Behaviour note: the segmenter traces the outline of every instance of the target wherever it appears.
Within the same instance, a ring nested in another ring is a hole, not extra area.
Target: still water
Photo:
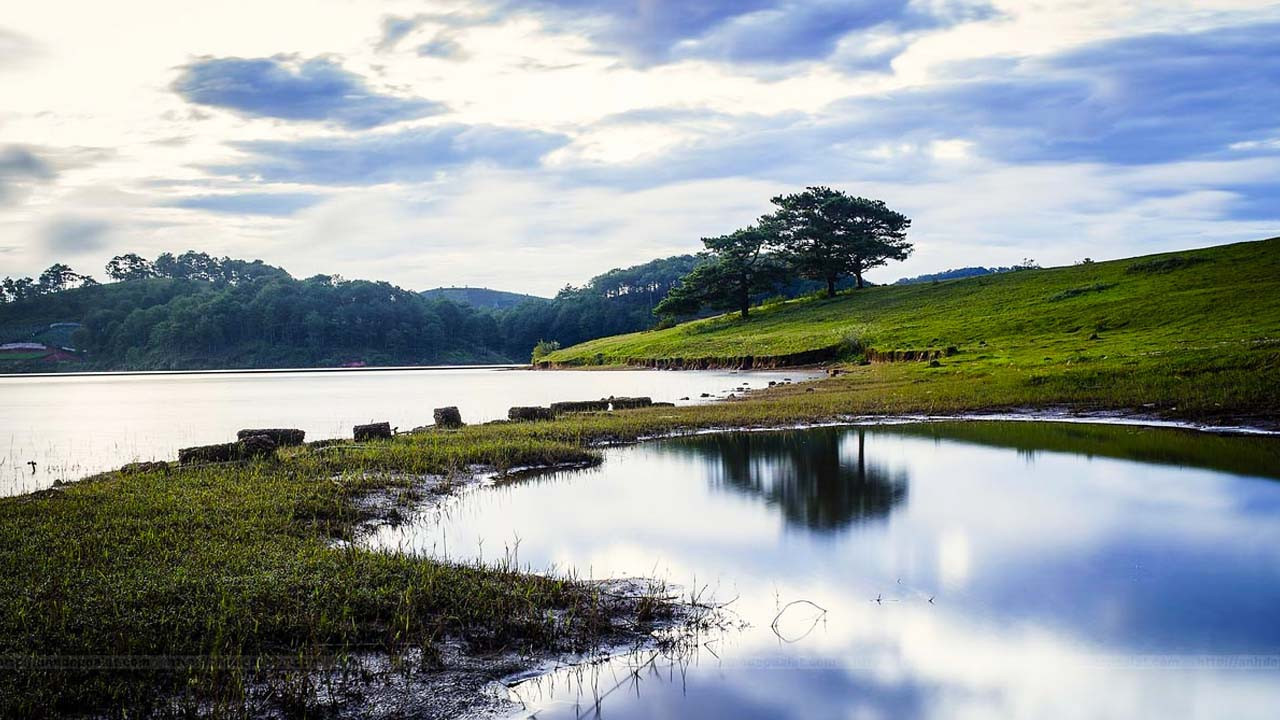
[[[724,603],[735,626],[703,634],[691,651],[668,656],[649,649],[589,667],[566,668],[512,688],[522,718],[703,718],[1276,718],[1280,702],[1280,438],[1215,436],[1183,430],[1046,423],[946,422],[939,423],[704,435],[610,450],[602,466],[474,489],[408,525],[379,531],[372,543],[461,560],[514,558],[520,565],[598,578],[656,576]]]
[[[667,372],[644,370],[534,372],[505,367],[379,370],[120,374],[88,376],[0,376],[0,496],[40,490],[59,480],[73,480],[136,460],[173,459],[179,447],[235,440],[235,431],[247,427],[291,427],[305,429],[309,439],[349,436],[354,424],[385,420],[404,430],[432,423],[432,408],[457,405],[467,423],[504,418],[510,406],[617,396],[651,396],[655,401],[698,402],[724,396],[740,386],[765,387],[769,381],[800,380],[814,375],[803,371],[742,373],[729,371]]]

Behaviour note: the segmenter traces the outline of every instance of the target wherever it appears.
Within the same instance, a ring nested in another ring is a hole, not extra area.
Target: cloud
[[[0,205],[14,198],[17,188],[36,182],[52,180],[57,174],[47,162],[27,148],[15,145],[0,148]]]
[[[179,199],[173,202],[171,206],[189,209],[205,210],[211,212],[242,215],[289,216],[320,201],[322,196],[309,193],[273,193],[251,192],[245,193],[214,194],[193,196]]]
[[[584,32],[601,51],[618,54],[634,65],[653,65],[685,59],[703,59],[739,63],[761,64],[823,59],[832,54],[841,39],[851,34],[875,30],[902,32],[935,28],[990,16],[994,13],[986,3],[949,1],[925,3],[908,0],[713,0],[695,3],[684,0],[651,0],[644,2],[615,2],[611,0],[538,0],[505,3],[506,11],[530,10],[544,17],[555,28]]]
[[[429,41],[418,46],[416,51],[419,56],[455,60],[463,60],[468,56],[461,45],[451,34],[441,32],[437,34]]]
[[[599,272],[701,248],[697,238],[749,223],[767,204],[767,197],[783,188],[749,181],[730,180],[676,185],[628,193],[609,188],[565,188],[541,172],[473,167],[462,169],[441,182],[345,190],[300,213],[282,233],[281,242],[274,247],[279,262],[302,276],[339,267],[347,277],[374,277],[412,288],[460,284],[512,287],[551,296],[567,282],[581,282]]]
[[[43,231],[44,244],[50,252],[56,256],[75,256],[101,249],[106,245],[105,237],[111,230],[110,224],[100,220],[73,216],[58,218],[47,224]]]
[[[40,51],[35,43],[25,36],[11,31],[0,28],[0,69],[20,63]]]
[[[255,177],[268,182],[288,182],[326,184],[373,184],[389,182],[411,182],[433,180],[441,171],[473,164],[485,164],[508,168],[530,168],[538,166],[543,156],[569,142],[566,136],[541,131],[485,125],[446,124],[435,126],[341,138],[320,137],[294,141],[261,140],[235,143],[234,147],[250,155],[244,162],[210,167],[216,173]]]
[[[271,58],[204,58],[186,65],[172,87],[178,94],[191,103],[228,109],[244,116],[331,122],[349,129],[365,129],[400,121],[420,118],[443,112],[445,108],[441,103],[418,98],[405,98],[378,93],[370,88],[362,77],[344,69],[330,58],[318,57],[299,62],[278,56]]]
[[[905,138],[915,142],[964,138],[976,143],[981,154],[1016,162],[1091,161],[1125,164],[1164,162],[1225,151],[1234,144],[1264,138],[1276,130],[1280,99],[1280,45],[1273,40],[1280,32],[1280,23],[1220,28],[1195,34],[1157,34],[1099,42],[1042,59],[1027,60],[1000,76],[894,93],[872,99],[852,98],[833,107],[834,113],[854,118],[849,124],[850,133],[877,138]]]
[[[998,64],[977,75],[873,95],[848,97],[813,113],[788,112],[774,115],[707,113],[681,108],[649,108],[606,117],[585,133],[602,132],[620,123],[647,124],[686,131],[689,137],[659,153],[626,163],[580,163],[565,170],[577,182],[639,187],[684,180],[742,176],[792,183],[815,182],[815,178],[860,176],[872,180],[928,175],[930,167],[971,156],[1002,163],[1097,163],[1122,166],[1172,162],[1203,157],[1280,156],[1280,145],[1272,141],[1280,124],[1280,43],[1280,24],[1220,28],[1196,34],[1139,36],[1097,43],[1047,57]]]
[[[382,18],[382,34],[380,40],[374,49],[379,52],[386,52],[394,49],[397,44],[406,36],[415,30],[424,20],[423,16],[411,17],[404,17],[389,15]]]
[[[423,26],[428,24],[455,29],[480,26],[497,22],[500,18],[488,13],[441,12],[443,13],[421,13],[410,16],[385,15],[381,20],[382,33],[375,47],[375,52],[389,52],[395,50],[401,41]],[[431,43],[418,47],[418,55],[428,55],[432,53],[422,53],[422,48]]]

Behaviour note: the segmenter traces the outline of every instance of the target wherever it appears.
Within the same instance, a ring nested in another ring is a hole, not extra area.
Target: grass
[[[945,364],[981,376],[1005,375],[1009,367],[1027,375],[1121,378],[1128,367],[1146,367],[1148,358],[1159,357],[1157,366],[1202,367],[1256,379],[1260,366],[1271,369],[1280,350],[1280,242],[1280,238],[1172,254],[905,286],[884,286],[846,292],[834,299],[803,299],[757,308],[746,322],[729,315],[691,322],[665,329],[604,338],[554,352],[545,359],[557,366],[632,364],[735,365],[748,356],[757,367],[808,353],[855,361],[863,356],[954,347],[962,352]]]
[[[428,659],[444,638],[462,638],[477,652],[496,650],[582,649],[611,633],[617,612],[588,584],[521,573],[512,568],[475,567],[333,544],[334,538],[349,538],[367,514],[355,500],[370,491],[391,492],[407,505],[417,498],[409,478],[418,473],[457,473],[476,463],[507,467],[589,459],[593,452],[578,445],[520,437],[487,436],[465,441],[406,440],[297,451],[273,461],[125,475],[112,473],[58,490],[0,501],[0,652],[9,667],[0,677],[0,716],[52,716],[95,708],[127,709],[134,713],[244,714],[252,680],[266,676],[254,668],[287,662],[282,687],[305,682],[311,671],[368,649],[388,653],[425,649]],[[161,665],[143,670],[113,670],[129,658]]]

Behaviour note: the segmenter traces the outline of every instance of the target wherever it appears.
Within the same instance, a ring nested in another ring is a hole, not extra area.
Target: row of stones
[[[183,448],[179,450],[178,459],[180,465],[246,460],[270,455],[279,447],[301,445],[305,438],[304,430],[287,428],[241,429],[237,434],[237,441],[233,442]],[[599,400],[555,402],[547,406],[520,406],[509,408],[508,421],[526,421],[549,420],[560,414],[578,412],[595,412],[672,405],[671,403],[655,403],[648,397],[612,397]],[[357,443],[390,438],[394,435],[390,422],[378,422],[353,426],[353,438]],[[447,429],[464,426],[458,407],[450,406],[434,409],[433,416],[435,427]],[[165,462],[141,462],[126,465],[121,472],[142,472],[169,468]]]

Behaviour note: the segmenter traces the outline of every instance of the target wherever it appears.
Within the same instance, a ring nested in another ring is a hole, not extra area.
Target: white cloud
[[[38,149],[55,175],[22,188],[0,212],[7,272],[33,273],[62,258],[47,229],[80,217],[112,228],[81,248],[77,263],[102,263],[113,253],[195,250],[265,259],[301,275],[324,271],[387,280],[410,287],[468,283],[547,293],[613,267],[698,249],[699,236],[725,232],[768,210],[769,195],[806,183],[825,183],[880,197],[911,214],[918,251],[907,263],[880,272],[879,281],[964,264],[1008,264],[1029,255],[1049,264],[1276,234],[1260,220],[1232,219],[1240,182],[1266,183],[1274,176],[1274,137],[1239,139],[1229,159],[1129,167],[1060,162],[1024,165],[993,163],[965,133],[922,138],[876,138],[870,150],[856,137],[822,137],[789,147],[780,140],[804,126],[832,121],[830,103],[853,95],[878,99],[907,86],[932,86],[959,72],[957,62],[1001,63],[1012,57],[1044,55],[1097,40],[1171,29],[1190,31],[1280,19],[1280,9],[1267,2],[1166,0],[1119,4],[1094,0],[1027,2],[997,0],[995,17],[950,27],[876,31],[836,43],[829,60],[781,64],[773,75],[705,58],[635,68],[599,51],[598,39],[530,13],[492,16],[493,3],[462,0],[432,3],[428,16],[417,1],[276,0],[269,3],[209,3],[199,6],[155,0],[90,3],[55,0],[15,5],[0,27],[0,116],[6,143]],[[355,147],[369,132],[201,110],[171,92],[182,67],[203,56],[223,58],[329,57],[382,93],[441,102],[448,115],[406,120],[396,131],[418,132],[442,125],[488,125],[569,138],[537,166],[482,167],[460,163],[437,173],[380,178],[400,181],[366,188],[348,180],[321,188],[283,172],[274,179],[211,176],[204,168],[238,164],[246,157],[234,148],[334,139]],[[211,193],[330,197],[309,209],[277,217],[174,207],[179,199]],[[725,172],[700,173],[699,145],[717,140],[730,150]],[[602,187],[588,182],[587,171],[622,177],[633,171],[654,179]],[[461,54],[425,58],[416,48],[442,36]],[[415,19],[394,43],[384,43],[384,21],[390,16]],[[601,120],[656,110],[680,110],[645,122]],[[872,73],[848,71],[895,57],[891,66]],[[767,133],[769,122],[787,117],[776,137]]]

